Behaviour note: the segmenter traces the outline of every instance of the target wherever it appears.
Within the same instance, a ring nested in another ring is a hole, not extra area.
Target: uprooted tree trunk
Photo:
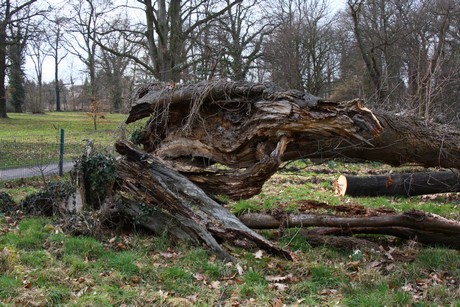
[[[246,226],[242,222],[213,200],[221,196],[237,199],[248,198],[259,193],[264,183],[275,173],[282,161],[307,157],[332,157],[343,155],[348,157],[382,161],[395,165],[408,162],[416,162],[426,166],[459,167],[460,149],[458,145],[460,133],[445,135],[443,130],[415,126],[412,120],[395,120],[383,115],[376,116],[358,100],[339,102],[326,101],[295,90],[283,90],[271,84],[252,84],[240,82],[212,82],[171,88],[162,84],[153,84],[142,88],[136,93],[127,124],[150,116],[143,130],[135,134],[138,147],[127,141],[119,141],[116,145],[117,151],[124,156],[117,164],[117,177],[112,195],[120,211],[146,227],[162,234],[167,229],[172,236],[207,245],[224,259],[231,256],[219,245],[222,241],[241,246],[258,246],[272,253],[290,258],[290,253],[277,247]]]

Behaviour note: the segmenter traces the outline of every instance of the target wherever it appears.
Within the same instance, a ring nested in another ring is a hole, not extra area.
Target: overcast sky
[[[82,84],[85,78],[86,74],[84,65],[80,62],[78,58],[69,54],[61,63],[59,68],[60,70],[60,77],[64,82],[66,84],[70,84],[71,76],[76,84]],[[43,74],[43,82],[50,82],[54,81],[54,63],[53,58],[49,57],[45,59]],[[36,75],[33,63],[30,58],[26,58],[25,72],[28,80],[37,80]],[[332,12],[336,12],[345,7],[346,0],[329,0],[329,5]],[[67,1],[55,0],[49,1],[58,7],[60,3],[64,3]],[[134,0],[127,0],[128,3],[133,4],[137,2]]]

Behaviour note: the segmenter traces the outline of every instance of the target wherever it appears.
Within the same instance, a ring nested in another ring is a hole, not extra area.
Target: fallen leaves
[[[431,288],[438,286],[444,286],[448,289],[454,291],[458,291],[460,285],[460,281],[454,278],[449,272],[445,271],[432,271],[424,278],[418,278],[414,281],[405,283],[400,289],[410,294],[412,298],[413,302],[418,302],[426,300],[429,294]]]
[[[262,259],[263,255],[264,252],[261,250],[259,250],[255,253],[254,254],[255,259]]]

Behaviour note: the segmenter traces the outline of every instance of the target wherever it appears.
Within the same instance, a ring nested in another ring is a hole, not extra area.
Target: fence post
[[[60,146],[59,163],[59,176],[63,176],[63,172],[64,148],[64,129],[61,128],[60,131]]]

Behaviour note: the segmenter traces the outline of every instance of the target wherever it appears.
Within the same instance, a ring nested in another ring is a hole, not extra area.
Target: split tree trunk
[[[223,258],[230,258],[218,243],[224,240],[234,245],[257,246],[275,254],[290,258],[290,254],[276,246],[248,228],[235,217],[205,194],[216,197],[222,195],[235,199],[248,198],[259,193],[263,185],[277,170],[288,145],[301,135],[327,138],[331,136],[363,141],[381,133],[381,128],[375,116],[357,100],[339,103],[323,101],[313,96],[297,91],[280,89],[271,84],[252,84],[236,82],[216,82],[172,88],[166,87],[162,84],[154,84],[139,90],[135,98],[136,105],[131,110],[127,123],[149,116],[149,120],[140,135],[139,142],[143,149],[136,148],[128,142],[117,142],[116,150],[126,157],[119,161],[116,193],[121,199],[121,210],[146,227],[162,233],[166,227],[172,236],[183,238],[208,246]]]
[[[365,108],[360,100],[337,102],[325,101],[305,93],[293,90],[283,90],[271,84],[253,84],[241,82],[215,82],[172,88],[157,84],[140,89],[136,95],[134,105],[127,120],[127,124],[150,115],[148,123],[142,132],[139,142],[145,151],[161,159],[212,195],[226,195],[234,199],[249,198],[259,193],[263,184],[275,173],[291,145],[303,140],[320,140],[338,137],[349,142],[360,143],[379,135],[382,129],[378,121],[371,111]],[[281,152],[276,160],[271,156],[274,151]],[[302,153],[295,150],[298,158]]]
[[[282,249],[247,227],[236,217],[209,197],[203,191],[184,176],[163,164],[158,158],[133,148],[128,142],[118,141],[116,147],[118,152],[123,154],[128,158],[119,162],[118,169],[117,191],[122,203],[120,207],[121,211],[135,219],[135,222],[160,234],[167,230],[176,238],[191,241],[199,245],[204,244],[222,258],[226,260],[232,260],[231,256],[217,242],[228,241],[235,245],[247,248],[256,246],[276,255],[292,260],[292,257],[288,251]]]
[[[397,195],[406,196],[410,196],[441,193],[456,192],[460,191],[460,176],[457,171],[444,171],[440,172],[424,172],[416,173],[394,174],[371,176],[361,177],[363,176],[351,176],[341,175],[337,181],[337,193],[343,196],[346,195],[357,197],[358,196],[392,196]]]

